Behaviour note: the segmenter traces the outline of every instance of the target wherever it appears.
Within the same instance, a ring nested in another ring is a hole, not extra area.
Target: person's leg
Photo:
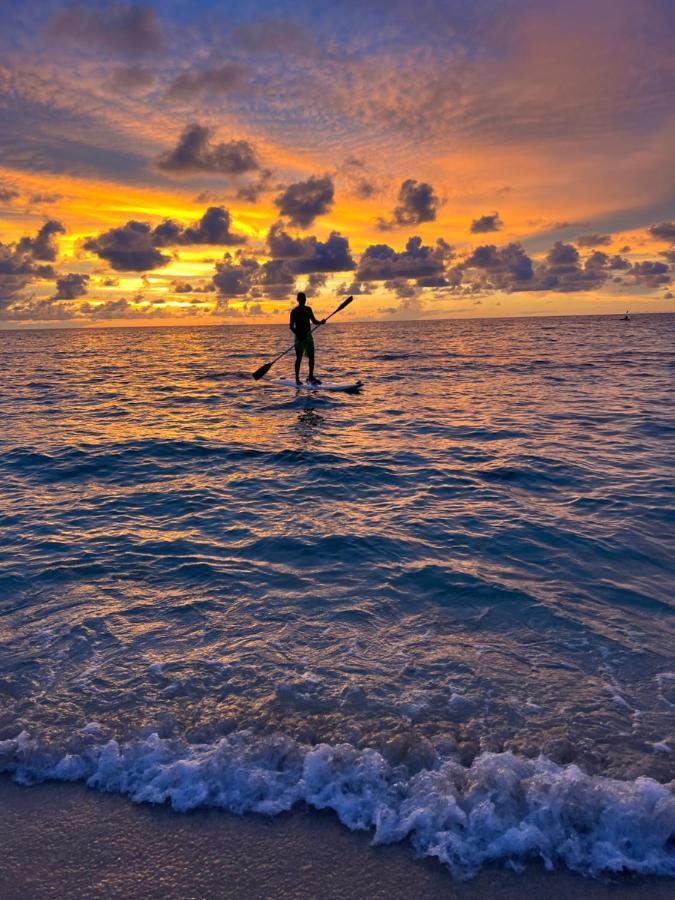
[[[299,384],[301,383],[300,378],[300,370],[303,353],[301,348],[296,347],[295,372],[296,383]]]
[[[310,381],[314,380],[314,350],[311,346],[308,352],[309,374],[309,379]]]

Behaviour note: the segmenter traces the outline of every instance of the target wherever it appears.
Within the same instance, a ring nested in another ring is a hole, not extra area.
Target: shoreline
[[[308,898],[335,900],[382,898],[388,900],[432,900],[520,900],[526,895],[554,900],[629,900],[668,900],[673,894],[673,880],[659,877],[616,879],[610,883],[587,879],[565,870],[548,873],[541,866],[531,865],[521,874],[502,868],[485,869],[471,881],[455,882],[446,867],[429,859],[417,859],[409,843],[372,847],[367,832],[349,832],[332,814],[301,809],[271,818],[254,815],[240,817],[212,809],[177,814],[167,806],[136,804],[121,795],[99,793],[83,785],[51,782],[29,787],[18,786],[6,775],[0,777],[0,844],[3,848],[3,864],[0,868],[0,895],[5,900],[19,900],[77,896],[81,898],[155,898],[165,900],[189,898],[236,897],[242,900]]]

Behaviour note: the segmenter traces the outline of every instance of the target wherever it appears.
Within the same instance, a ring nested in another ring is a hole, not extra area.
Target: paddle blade
[[[272,366],[272,363],[265,363],[252,374],[253,379],[258,380],[268,373]]]
[[[340,311],[350,304],[353,300],[353,296],[349,296],[345,301],[343,301],[335,311],[336,313]]]

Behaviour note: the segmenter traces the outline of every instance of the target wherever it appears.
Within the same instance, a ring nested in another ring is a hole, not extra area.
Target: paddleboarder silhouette
[[[291,312],[289,326],[295,337],[295,374],[296,384],[301,385],[300,372],[303,355],[307,355],[309,371],[308,382],[315,384],[322,383],[314,375],[314,366],[315,362],[314,343],[312,333],[312,324],[319,325],[325,324],[325,319],[317,320],[311,307],[306,304],[306,296],[304,292],[297,292],[297,305]]]

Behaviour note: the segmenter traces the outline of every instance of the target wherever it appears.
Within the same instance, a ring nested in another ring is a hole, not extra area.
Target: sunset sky
[[[354,319],[675,311],[675,77],[675,4],[670,0],[375,0],[248,2],[77,3],[0,1],[0,326],[285,322],[294,291],[305,288],[316,311],[328,314],[348,292],[356,296],[348,314]]]

